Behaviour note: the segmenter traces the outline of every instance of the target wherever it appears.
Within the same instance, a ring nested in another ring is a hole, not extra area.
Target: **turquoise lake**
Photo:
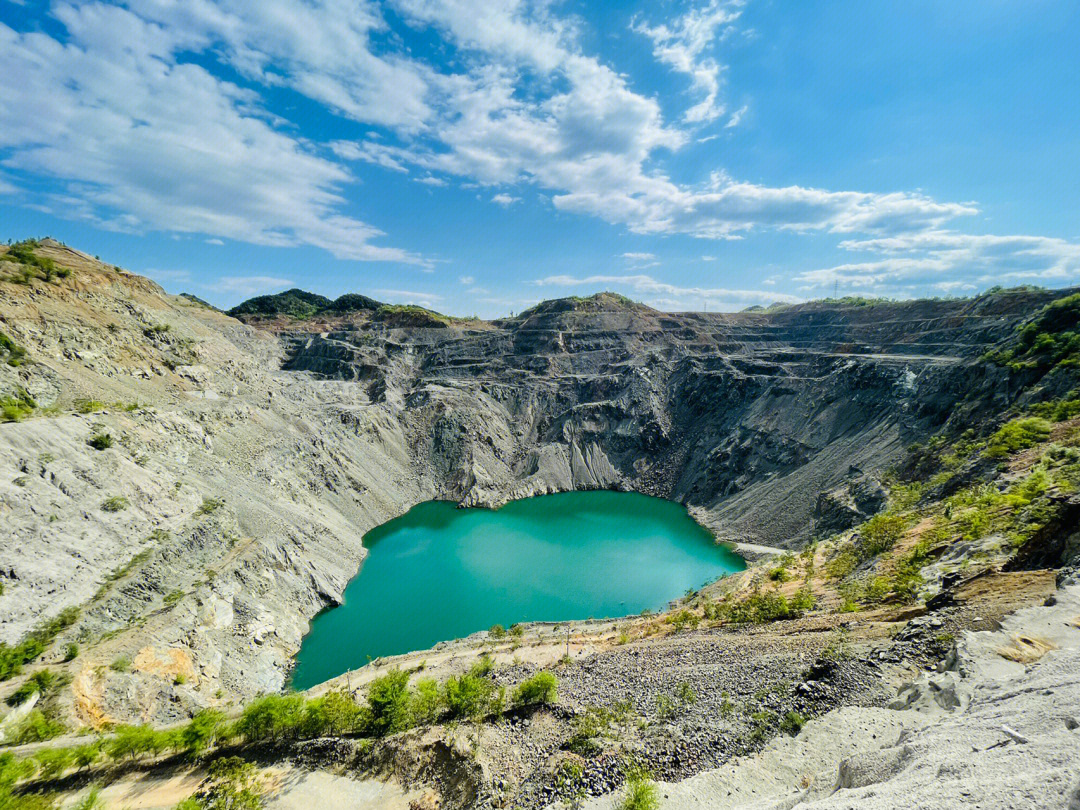
[[[292,687],[303,690],[380,657],[418,650],[500,624],[616,617],[665,607],[670,600],[719,577],[745,568],[742,558],[714,541],[711,534],[692,520],[680,504],[632,493],[593,491],[542,496],[512,502],[497,510],[457,508],[453,502],[422,502],[402,516],[372,530],[363,539],[369,554],[357,576],[346,586],[343,603],[316,616],[296,658]]]

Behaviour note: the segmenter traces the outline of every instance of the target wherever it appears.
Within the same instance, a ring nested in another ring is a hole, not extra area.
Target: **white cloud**
[[[724,106],[719,100],[723,67],[714,59],[702,55],[713,44],[719,30],[734,23],[741,13],[738,8],[743,3],[712,0],[705,7],[692,10],[671,22],[652,27],[636,21],[631,28],[652,40],[656,59],[674,70],[690,76],[693,88],[705,96],[702,100],[684,113],[685,121],[693,123],[711,121],[724,114]]]
[[[438,177],[429,175],[424,177],[414,178],[414,181],[423,184],[435,187],[443,187],[447,185],[446,181]]]
[[[647,261],[654,261],[658,258],[655,254],[646,252],[623,252],[620,257],[636,262]]]
[[[532,284],[543,287],[587,287],[602,288],[606,285],[629,290],[647,297],[645,302],[658,308],[675,309],[698,309],[705,305],[717,309],[739,309],[752,304],[767,304],[775,302],[794,303],[804,300],[796,296],[760,290],[731,289],[676,285],[660,281],[647,274],[629,275],[594,275],[583,277],[576,277],[568,275],[554,275],[536,280]]]
[[[17,187],[7,181],[0,175],[0,194],[12,194],[18,191]]]
[[[205,240],[207,244],[215,245],[219,246],[225,244],[224,240],[217,238],[213,238]]]
[[[474,284],[475,280],[474,276],[468,275],[459,276],[459,283],[466,286]]]
[[[489,8],[479,22],[473,6],[463,0],[396,0],[398,6],[417,27],[432,27],[462,50],[468,70],[454,75],[433,71],[426,77],[434,89],[431,121],[418,133],[395,145],[365,141],[350,147],[336,146],[337,154],[399,168],[412,166],[486,185],[531,183],[554,192],[552,203],[561,210],[596,216],[639,233],[684,233],[705,238],[732,238],[754,228],[884,232],[923,227],[976,211],[972,206],[939,203],[916,193],[871,194],[796,187],[778,188],[735,182],[720,173],[700,188],[681,186],[648,165],[657,149],[677,150],[690,140],[686,132],[665,124],[657,100],[630,91],[625,79],[578,49],[574,25],[551,16],[548,6],[533,9],[514,3]],[[715,36],[719,20],[737,17],[731,6],[714,3],[666,28],[664,37],[686,41],[689,51],[698,54]],[[526,94],[518,92],[523,71],[542,74]]]
[[[717,169],[700,184],[675,182],[658,161],[694,142],[698,123],[726,118],[726,128],[738,125],[747,107],[727,114],[722,99],[724,68],[714,51],[739,22],[741,2],[713,0],[666,21],[634,21],[633,28],[651,39],[657,60],[690,78],[695,100],[676,122],[666,121],[659,99],[633,91],[629,80],[583,50],[579,19],[563,15],[551,1],[496,0],[478,14],[475,0],[191,0],[128,0],[121,6],[93,0],[56,1],[52,12],[67,33],[55,38],[39,30],[20,34],[0,23],[0,76],[20,78],[0,84],[0,151],[7,166],[61,180],[54,194],[28,203],[115,230],[153,229],[275,246],[316,245],[342,258],[412,262],[430,269],[434,263],[402,248],[381,246],[381,230],[346,213],[343,190],[355,180],[344,160],[376,165],[432,185],[451,177],[463,187],[484,186],[496,204],[513,205],[527,184],[545,193],[557,210],[593,216],[640,234],[683,234],[706,239],[735,239],[755,230],[820,231],[849,235],[844,249],[871,254],[868,259],[806,272],[798,280],[820,286],[842,278],[881,284],[953,273],[1011,278],[1075,278],[1074,244],[1040,237],[969,237],[950,229],[957,218],[979,213],[976,204],[942,202],[916,192],[875,193],[741,182]],[[285,87],[364,127],[359,138],[318,145],[266,110],[261,93]],[[388,15],[440,40],[453,59],[432,61],[407,48]],[[214,74],[214,60],[248,81],[243,88]]]
[[[717,256],[707,255],[701,255],[701,261],[706,262],[713,262],[717,260]]]
[[[725,128],[733,128],[739,125],[748,110],[748,105],[743,105],[742,107],[733,113],[725,124]]]
[[[1015,282],[1057,283],[1080,280],[1080,243],[1049,237],[1021,235],[976,235],[941,229],[931,229],[920,232],[899,234],[877,238],[846,240],[839,245],[850,251],[877,254],[872,260],[847,263],[802,273],[794,279],[817,287],[839,284],[851,287],[886,291],[890,289],[902,290],[928,284],[940,290],[974,289],[976,285]]]
[[[214,283],[199,285],[205,289],[220,293],[228,294],[245,298],[287,288],[293,286],[294,282],[288,279],[269,276],[256,275],[254,276],[223,276]]]
[[[329,144],[333,152],[343,159],[360,161],[375,164],[391,170],[407,174],[408,168],[401,163],[395,155],[401,154],[399,151],[380,143],[373,141],[354,142],[350,141],[336,141]]]
[[[353,179],[344,167],[318,156],[308,144],[282,131],[260,111],[255,93],[218,78],[200,66],[177,60],[181,51],[207,46],[205,32],[192,24],[166,28],[123,8],[92,2],[79,5],[56,5],[53,14],[68,31],[63,43],[39,31],[21,34],[0,23],[0,75],[20,78],[3,84],[4,103],[0,105],[0,149],[7,151],[6,165],[66,181],[66,195],[78,201],[70,213],[114,230],[161,230],[173,233],[196,233],[273,246],[307,244],[321,247],[341,258],[421,263],[419,257],[400,249],[370,244],[382,231],[341,213],[340,187]],[[191,14],[210,13],[211,3],[185,6]],[[149,1],[132,3],[132,8],[165,8]],[[214,13],[226,25],[222,9]],[[168,5],[179,15],[180,5]]]

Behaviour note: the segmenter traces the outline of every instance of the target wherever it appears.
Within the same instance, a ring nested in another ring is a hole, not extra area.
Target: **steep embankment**
[[[962,301],[877,305],[817,304],[735,315],[667,315],[610,295],[547,302],[515,318],[492,323],[460,321],[354,298],[299,321],[288,315],[259,314],[279,338],[58,244],[45,241],[30,253],[69,272],[0,281],[1,328],[25,363],[2,366],[0,381],[13,421],[0,427],[0,502],[11,541],[0,546],[0,639],[13,645],[42,621],[60,616],[43,659],[74,678],[60,699],[79,723],[140,718],[162,722],[280,687],[311,615],[337,599],[362,558],[361,534],[420,501],[436,497],[492,505],[526,495],[577,488],[625,487],[682,501],[722,537],[793,546],[812,535],[817,520],[831,532],[863,518],[884,501],[876,476],[947,420],[957,402],[1006,404],[1019,390],[1008,370],[976,358],[1057,293],[1019,292]],[[840,493],[818,505],[819,493],[839,487]],[[61,611],[81,607],[77,620]]]

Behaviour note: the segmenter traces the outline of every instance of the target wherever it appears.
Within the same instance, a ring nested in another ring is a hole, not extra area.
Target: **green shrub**
[[[657,717],[662,720],[666,720],[673,719],[677,713],[677,705],[675,699],[670,695],[662,693],[656,696],[656,701]]]
[[[192,717],[191,721],[180,730],[178,740],[180,747],[192,757],[199,757],[216,744],[218,740],[226,734],[226,719],[223,713],[215,709],[209,708],[201,710]]]
[[[198,516],[208,515],[213,513],[223,506],[225,502],[221,499],[215,498],[204,498],[203,502],[197,509],[195,513]]]
[[[658,810],[660,803],[659,791],[649,772],[641,767],[631,767],[627,769],[626,780],[623,796],[617,805],[618,810]]]
[[[506,637],[506,629],[500,624],[495,624],[488,631],[490,637],[497,640]]]
[[[113,496],[104,501],[101,505],[101,509],[106,512],[113,513],[119,512],[127,509],[130,505],[128,499],[122,496]]]
[[[132,663],[131,658],[125,655],[121,655],[116,658],[110,663],[109,667],[112,671],[120,673],[126,673],[131,671],[132,667]]]
[[[862,541],[862,554],[866,560],[890,549],[903,535],[907,525],[906,519],[897,514],[887,513],[880,513],[873,516],[860,527],[859,534]]]
[[[1077,330],[1077,325],[1080,321],[1080,294],[1073,294],[1050,303],[1029,323],[1019,329],[1016,341],[1009,348],[988,354],[985,359],[1007,367],[1014,371],[1029,369],[1047,370],[1056,366],[1080,366],[1080,334]]]
[[[47,780],[54,780],[61,776],[74,765],[74,752],[68,748],[53,748],[40,751],[33,756],[38,765],[38,777]]]
[[[789,601],[789,608],[793,616],[800,616],[814,609],[817,601],[809,585],[802,585]]]
[[[73,660],[79,655],[79,647],[77,643],[71,642],[66,645],[65,652],[63,660],[65,663]]]
[[[798,712],[793,710],[787,712],[780,721],[780,731],[791,736],[795,736],[800,732],[806,721],[804,717]]]
[[[74,764],[80,769],[88,768],[98,760],[102,751],[102,743],[99,739],[95,741],[78,746],[73,749]]]
[[[252,702],[244,709],[236,724],[236,732],[248,741],[278,741],[297,737],[304,718],[304,699],[299,695],[267,695]]]
[[[558,682],[556,676],[546,671],[541,671],[524,681],[514,690],[512,699],[515,706],[522,706],[542,704],[547,705],[555,703],[557,699],[557,690]]]
[[[617,723],[625,721],[632,714],[632,706],[627,702],[620,702],[610,708],[591,706],[574,718],[572,734],[563,747],[567,750],[585,757],[594,756],[602,749],[599,743],[600,738],[613,736],[612,727]]]
[[[161,749],[164,738],[148,724],[140,725],[119,725],[114,731],[114,736],[106,742],[106,748],[108,755],[115,761],[126,759],[133,760],[144,755],[157,752]]]
[[[688,609],[683,609],[668,616],[665,620],[676,632],[680,632],[686,629],[697,629],[701,618]]]
[[[73,810],[105,810],[105,805],[100,795],[100,788],[95,785],[90,788],[85,797],[78,802],[73,806]]]
[[[14,647],[0,642],[0,681],[6,680],[20,673],[23,665],[36,659],[47,647],[56,635],[71,625],[77,620],[79,613],[77,608],[71,607],[63,610],[56,616],[41,623]]]
[[[1013,420],[1007,423],[990,437],[984,455],[989,458],[1004,458],[1019,451],[1033,446],[1046,440],[1051,432],[1051,424],[1046,420],[1039,417],[1028,417]]]
[[[345,734],[357,731],[365,718],[362,708],[356,703],[351,694],[342,690],[332,690],[317,698],[308,701],[305,707],[305,717],[303,723],[303,734],[307,737],[314,737]]]
[[[411,699],[410,714],[412,725],[429,725],[435,722],[445,709],[444,697],[439,685],[434,679],[426,678],[418,680]]]
[[[51,670],[39,670],[29,678],[14,692],[6,698],[6,703],[10,706],[19,706],[35,694],[48,692],[57,682],[57,676]]]
[[[13,367],[21,366],[25,361],[27,354],[26,350],[17,344],[6,334],[0,331],[0,359],[6,359],[7,364]]]
[[[27,284],[33,279],[40,279],[50,283],[56,278],[65,278],[70,275],[71,269],[57,265],[53,259],[35,254],[35,250],[41,246],[37,240],[23,240],[10,246],[7,252],[0,256],[0,262],[9,262],[19,264],[23,266],[7,279],[16,283]]]
[[[68,729],[58,721],[48,718],[41,710],[34,708],[8,731],[8,742],[18,745],[45,741],[56,737],[62,734]]]
[[[486,677],[469,672],[459,677],[449,677],[444,686],[445,703],[451,716],[455,718],[478,718],[501,708],[496,701],[497,695],[495,685]]]
[[[726,691],[721,693],[721,703],[719,709],[720,716],[724,719],[729,719],[734,714],[736,707],[734,703],[730,700],[729,694]]]
[[[208,779],[205,791],[194,801],[195,807],[190,810],[261,810],[263,804],[260,797],[263,789],[262,783],[255,766],[239,757],[233,756],[213,760],[208,769]]]
[[[688,682],[680,682],[676,688],[676,698],[684,705],[690,705],[696,702],[697,696],[692,687]]]
[[[367,702],[370,713],[368,720],[370,733],[379,736],[403,730],[409,726],[410,716],[410,697],[408,689],[408,673],[395,669],[372,681],[368,689]]]
[[[114,441],[111,435],[107,433],[98,433],[91,437],[86,443],[95,450],[101,451],[105,450],[113,446]]]

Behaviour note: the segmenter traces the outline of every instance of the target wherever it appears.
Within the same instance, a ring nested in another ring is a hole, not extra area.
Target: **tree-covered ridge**
[[[327,310],[333,302],[328,298],[296,288],[278,294],[258,296],[247,300],[230,310],[228,314],[233,316],[242,315],[263,315],[267,316],[284,315],[302,319],[308,318]]]

